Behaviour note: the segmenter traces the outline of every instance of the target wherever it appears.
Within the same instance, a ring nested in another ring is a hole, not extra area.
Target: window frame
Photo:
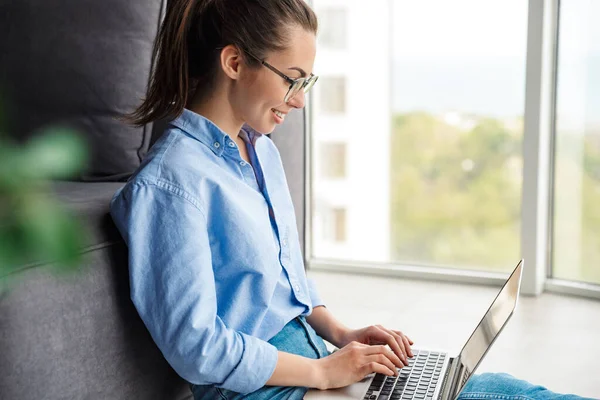
[[[567,294],[600,299],[600,285],[556,279],[552,277],[552,233],[553,225],[555,112],[556,102],[559,20],[560,0],[529,0],[528,13],[523,146],[523,179],[521,213],[521,257],[525,259],[522,286],[522,294],[537,296],[545,292]],[[371,263],[313,258],[311,245],[312,235],[312,179],[314,175],[312,147],[313,117],[311,109],[313,103],[310,98],[305,111],[304,142],[305,154],[304,209],[304,255],[305,267],[309,270],[335,271],[441,281],[500,286],[505,282],[506,274],[491,272],[441,268],[427,265],[412,265],[393,263]]]

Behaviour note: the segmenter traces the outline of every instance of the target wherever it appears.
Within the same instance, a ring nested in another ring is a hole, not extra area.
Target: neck
[[[189,104],[188,109],[198,114],[203,116],[211,121],[228,135],[232,140],[237,141],[239,133],[244,123],[244,122],[235,118],[233,110],[227,96],[226,91],[216,91],[209,96],[204,96],[204,99],[200,99],[196,93]]]

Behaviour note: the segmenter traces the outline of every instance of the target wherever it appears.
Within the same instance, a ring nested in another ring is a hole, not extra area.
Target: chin
[[[261,121],[260,123],[255,123],[248,121],[247,124],[248,126],[257,132],[261,134],[269,134],[273,132],[277,124],[273,123],[266,123]]]

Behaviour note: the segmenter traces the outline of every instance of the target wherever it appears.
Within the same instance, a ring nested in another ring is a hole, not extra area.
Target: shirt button
[[[296,284],[295,286],[295,290],[298,292],[300,292],[300,285]]]
[[[231,142],[228,142],[229,147],[236,147],[235,143]]]
[[[212,145],[216,148],[219,148],[220,147],[220,143],[218,142],[216,142]]]
[[[282,244],[284,247],[287,246],[287,241],[288,240],[284,239],[282,240]]]
[[[239,164],[241,166],[245,166],[246,164],[246,162],[242,161],[240,161]]]

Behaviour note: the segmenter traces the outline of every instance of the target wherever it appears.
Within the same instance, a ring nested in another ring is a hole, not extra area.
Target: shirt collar
[[[231,140],[228,135],[217,126],[210,120],[199,114],[184,108],[183,113],[177,118],[170,122],[170,124],[186,132],[210,148],[216,155],[221,156],[227,144],[227,142]],[[246,142],[250,142],[254,145],[258,139],[262,135],[245,123],[239,134],[242,139]]]
[[[239,135],[246,143],[251,142],[253,146],[254,145],[255,145],[257,140],[264,135],[260,133],[252,128],[247,124],[244,124],[239,134]]]

